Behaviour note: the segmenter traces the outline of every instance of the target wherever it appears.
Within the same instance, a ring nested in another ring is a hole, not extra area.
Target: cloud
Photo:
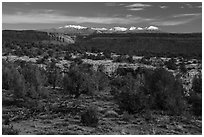
[[[189,19],[185,20],[174,20],[176,21],[169,20],[154,22],[152,22],[151,25],[164,26],[174,26],[188,23],[192,21],[192,19]]]
[[[165,19],[158,21],[150,23],[153,25],[164,26],[173,26],[185,24],[189,23],[199,18],[198,17],[188,18],[190,17],[186,18],[188,16],[181,16],[182,17],[184,18],[177,18],[178,17],[180,16],[178,16],[176,16],[176,19],[175,16],[171,19]]]
[[[118,6],[124,6],[125,4],[114,2],[108,2],[104,4],[106,5],[104,6],[111,6],[109,7]]]
[[[127,10],[136,11],[144,10],[144,8],[131,8]]]
[[[162,8],[160,9],[164,9],[168,8],[168,6],[164,6],[162,5],[158,7]]]
[[[132,4],[124,6],[124,7],[129,8],[126,10],[135,11],[139,11],[144,10],[144,8],[153,6],[149,4],[135,3],[133,4]]]
[[[162,19],[157,19],[159,20],[150,23],[151,25],[166,26],[173,26],[185,24],[189,23],[193,21],[202,17],[201,14],[202,13],[191,13],[187,14],[178,14],[167,17]]]
[[[185,5],[189,8],[193,8],[194,7],[190,4],[187,4]]]
[[[24,5],[29,6],[32,4],[28,2],[27,2],[25,3],[24,4]]]
[[[124,6],[130,8],[134,8],[141,7],[139,8],[144,7],[148,7],[153,6],[149,4],[135,3],[130,5]]]
[[[127,14],[126,16],[127,18],[132,17],[134,16],[130,14]]]
[[[180,14],[174,15],[172,16],[176,18],[179,17],[186,17],[195,16],[193,17],[197,16],[200,16],[202,14],[200,13],[190,13],[188,14]]]
[[[117,3],[110,2],[108,2],[104,4],[106,5],[104,6],[117,6]]]
[[[202,8],[202,6],[196,6],[196,8]]]
[[[3,23],[14,24],[19,24],[24,23],[31,24],[36,23],[43,24],[50,23],[48,24],[63,23],[69,23],[67,22],[74,23],[91,23],[110,24],[129,24],[145,22],[155,20],[150,18],[136,17],[92,17],[74,16],[70,16],[64,15],[54,12],[49,13],[47,12],[40,13],[38,12],[31,12],[29,13],[23,13],[7,14],[3,14],[2,16],[3,20],[2,21]]]

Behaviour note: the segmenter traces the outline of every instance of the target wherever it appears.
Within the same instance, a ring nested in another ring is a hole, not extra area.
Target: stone
[[[105,117],[112,118],[118,118],[119,117],[118,113],[112,110],[107,111],[105,113]]]

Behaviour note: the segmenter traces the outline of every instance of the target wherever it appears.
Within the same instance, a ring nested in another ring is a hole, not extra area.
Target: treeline
[[[30,51],[23,47],[31,47],[29,48],[35,47],[41,50],[45,47],[49,47],[49,45],[57,45],[58,51],[73,51],[82,52],[86,51],[93,52],[104,52],[109,53],[113,52],[124,55],[125,54],[131,55],[146,56],[151,56],[174,57],[178,57],[178,56],[186,58],[196,58],[201,59],[202,55],[202,34],[200,33],[181,34],[167,33],[143,33],[111,34],[94,34],[87,36],[77,36],[76,44],[63,45],[62,43],[58,42],[50,42],[50,39],[46,32],[41,32],[29,30],[25,31],[16,31],[5,30],[3,33],[3,53],[7,52],[7,53],[15,51],[14,55],[19,53],[25,50]],[[67,48],[61,48],[62,46]],[[55,48],[54,46],[51,48]]]
[[[162,38],[160,37],[176,38],[200,38],[202,37],[202,33],[95,33],[93,34],[92,34],[86,37],[86,39],[90,39],[94,37],[158,37]]]
[[[2,33],[2,37],[3,41],[22,41],[33,42],[45,40],[49,40],[49,37],[46,32],[35,31],[33,30],[25,30],[21,31],[11,30],[3,30]]]
[[[137,55],[154,56],[160,56],[177,57],[179,56],[193,58],[201,58],[202,56],[202,38],[200,33],[184,34],[159,33],[139,33],[135,34],[101,34],[91,35],[83,39],[79,40],[77,44],[83,49],[87,51],[91,51],[95,49],[99,51],[108,51],[115,52],[121,54]]]

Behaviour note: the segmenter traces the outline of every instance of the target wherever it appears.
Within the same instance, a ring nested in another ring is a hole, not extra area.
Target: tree
[[[48,77],[47,75],[48,79],[48,83],[52,85],[53,89],[55,89],[57,82],[59,74],[59,71],[56,65],[56,60],[52,59],[50,63],[48,64],[47,69]]]
[[[187,71],[187,69],[184,62],[183,61],[180,65],[180,70],[184,75]]]

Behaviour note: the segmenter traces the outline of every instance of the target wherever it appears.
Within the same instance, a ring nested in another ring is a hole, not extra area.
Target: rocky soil
[[[143,113],[142,112],[134,115],[131,115],[126,112],[121,112],[118,107],[114,101],[113,96],[111,96],[108,88],[94,96],[81,95],[78,99],[76,99],[67,95],[64,95],[60,89],[57,90],[49,89],[51,93],[49,98],[45,99],[37,100],[38,104],[36,108],[28,107],[21,107],[20,105],[12,104],[8,105],[8,102],[12,102],[12,95],[7,91],[3,91],[3,102],[7,101],[7,105],[3,105],[2,121],[3,127],[3,131],[11,127],[15,130],[17,130],[19,134],[24,135],[37,135],[41,134],[46,135],[52,134],[57,135],[125,135],[150,134],[152,135],[157,134],[184,135],[202,135],[202,119],[199,117],[194,117],[187,114],[180,116],[172,116],[164,112],[158,111],[149,112]],[[97,127],[92,127],[86,126],[81,123],[81,114],[90,106],[94,106],[98,112],[99,122]]]

